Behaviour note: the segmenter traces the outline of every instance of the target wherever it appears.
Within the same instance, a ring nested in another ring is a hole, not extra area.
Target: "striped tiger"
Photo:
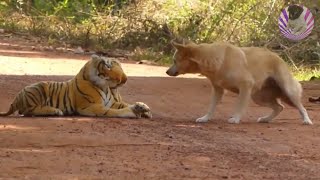
[[[122,101],[121,97],[118,91],[118,87],[122,86],[127,81],[127,77],[123,70],[119,61],[96,55],[92,55],[90,60],[85,64],[77,75],[69,81],[63,82],[40,82],[27,86],[18,93],[8,111],[0,113],[0,116],[7,116],[12,114],[17,111],[20,114],[27,116],[42,116],[53,115],[57,116],[70,115],[95,116],[113,117],[132,118],[150,118],[152,117],[150,109],[146,104],[139,102],[130,105]]]

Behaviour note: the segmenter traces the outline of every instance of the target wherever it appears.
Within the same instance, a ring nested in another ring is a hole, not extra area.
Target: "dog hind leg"
[[[295,107],[299,110],[299,112],[303,119],[303,124],[307,125],[311,125],[313,124],[306,110],[302,104],[299,96],[295,93],[291,93],[290,90],[288,90],[285,96],[287,97],[283,97],[282,100],[287,103],[294,106]]]
[[[277,116],[282,111],[284,107],[281,103],[280,97],[282,96],[282,92],[280,88],[276,83],[274,79],[270,78],[268,78],[265,83],[261,89],[252,94],[252,100],[257,104],[261,106],[267,107],[271,107],[272,111],[269,115],[258,118],[257,122],[262,123],[267,123],[269,122]]]
[[[281,98],[282,100],[292,106],[296,107],[299,111],[299,112],[303,119],[303,124],[307,125],[311,125],[313,124],[309,117],[307,112],[301,102],[302,90],[301,84],[296,80],[294,79],[285,79],[281,78],[286,76],[285,75],[281,76],[278,76],[276,79],[277,83],[280,87],[284,93]]]
[[[267,105],[265,106],[267,106],[271,108],[272,108],[272,112],[269,115],[261,117],[258,118],[257,122],[262,123],[267,123],[271,121],[273,119],[280,114],[280,113],[284,108],[285,107],[281,104],[280,99],[274,99]],[[258,102],[257,104],[259,104]]]

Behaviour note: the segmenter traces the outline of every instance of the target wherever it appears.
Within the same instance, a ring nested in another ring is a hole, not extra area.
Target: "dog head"
[[[176,50],[173,57],[173,65],[165,72],[170,76],[177,76],[181,74],[190,73],[199,73],[199,68],[196,62],[193,61],[194,57],[194,51],[197,45],[190,41],[184,41],[181,43],[174,41],[170,43],[174,46]]]
[[[289,15],[289,19],[292,20],[298,19],[304,10],[303,7],[302,7],[298,5],[290,5],[288,8]]]

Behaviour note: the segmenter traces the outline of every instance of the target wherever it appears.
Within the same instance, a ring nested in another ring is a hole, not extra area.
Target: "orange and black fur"
[[[59,116],[68,115],[98,116],[113,117],[136,118],[144,117],[151,118],[150,108],[145,104],[140,102],[130,105],[122,101],[120,94],[118,92],[118,87],[122,85],[127,81],[127,77],[118,61],[93,55],[90,61],[88,61],[76,76],[71,80],[64,82],[39,82],[26,87],[19,92],[12,103],[8,112],[0,113],[0,116],[7,116],[12,114],[17,111],[20,114],[28,116],[40,116],[55,115]]]

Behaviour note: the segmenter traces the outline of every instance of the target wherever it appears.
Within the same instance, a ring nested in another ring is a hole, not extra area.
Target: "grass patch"
[[[132,59],[136,61],[145,60],[151,61],[163,66],[168,66],[172,64],[172,55],[170,54],[166,54],[162,52],[151,50],[153,49],[136,49],[134,52],[134,56],[133,54]]]
[[[291,69],[293,73],[294,77],[300,81],[309,81],[311,77],[313,77],[320,78],[320,66],[315,66],[317,67],[299,67],[298,69],[294,69],[292,66]]]

